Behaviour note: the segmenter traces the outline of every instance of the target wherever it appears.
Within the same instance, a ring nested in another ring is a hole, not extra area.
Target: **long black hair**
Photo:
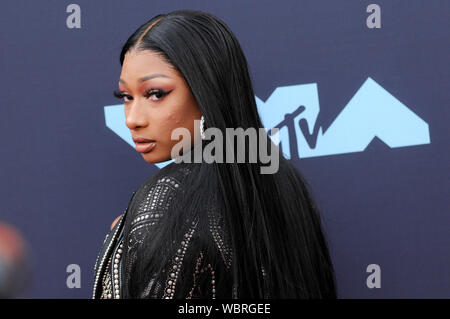
[[[261,161],[254,163],[199,163],[184,183],[191,186],[188,193],[170,214],[176,218],[201,212],[212,197],[216,199],[229,233],[233,258],[233,281],[239,289],[238,298],[263,298],[264,289],[268,289],[272,298],[336,298],[335,276],[325,237],[323,233],[320,214],[311,196],[308,185],[297,169],[281,154],[279,158],[279,171],[274,174],[260,174]],[[180,10],[156,16],[138,28],[123,46],[119,61],[122,66],[126,53],[131,49],[150,50],[159,54],[182,75],[190,88],[205,119],[205,128],[214,127],[225,133],[225,128],[263,128],[257,109],[254,93],[245,56],[236,38],[227,26],[214,15],[195,10]],[[161,230],[148,244],[148,253],[141,256],[137,263],[137,273],[129,287],[138,286],[149,269],[161,269],[163,254],[156,260],[154,252],[163,252],[157,243],[172,243],[176,228]],[[266,275],[265,285],[260,275],[262,270]],[[266,135],[265,139],[271,144],[270,138]]]

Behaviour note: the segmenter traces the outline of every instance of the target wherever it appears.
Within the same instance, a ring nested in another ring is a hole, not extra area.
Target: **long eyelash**
[[[160,89],[151,89],[147,91],[144,96],[147,98],[154,94],[160,94],[161,96],[162,97],[170,93],[173,89],[168,91],[164,91]]]
[[[114,96],[119,99],[123,99],[125,97],[130,95],[126,94],[125,94],[119,91],[115,90],[114,89],[113,94]]]
[[[144,97],[149,98],[151,95],[160,93],[161,97],[162,97],[170,93],[173,89],[168,91],[164,91],[160,89],[150,89],[145,93]],[[113,93],[114,96],[119,99],[123,99],[125,97],[131,98],[130,97],[129,95],[116,90],[114,90]]]

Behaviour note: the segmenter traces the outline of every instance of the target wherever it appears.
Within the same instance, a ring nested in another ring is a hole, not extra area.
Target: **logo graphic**
[[[316,121],[320,111],[317,83],[279,87],[275,89],[271,95],[265,102],[255,96],[261,119],[266,129],[277,127],[279,131],[276,136],[271,136],[275,143],[279,143],[281,151],[286,158],[305,158],[359,152],[364,151],[374,138],[378,138],[391,148],[421,145],[430,143],[429,128],[428,124],[376,82],[369,77],[363,84],[324,133],[322,126],[317,125]],[[134,144],[129,131],[125,124],[123,105],[104,106],[106,126],[114,132],[134,148]],[[165,166],[174,160],[155,164],[160,168]]]

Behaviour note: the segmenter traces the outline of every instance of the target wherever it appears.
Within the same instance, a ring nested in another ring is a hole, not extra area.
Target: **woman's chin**
[[[170,156],[161,156],[160,154],[154,153],[152,153],[152,151],[148,153],[141,153],[141,154],[143,158],[147,163],[154,164],[162,162],[168,161],[171,159]]]

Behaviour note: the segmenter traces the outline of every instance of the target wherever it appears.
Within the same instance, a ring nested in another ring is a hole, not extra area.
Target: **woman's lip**
[[[154,142],[137,142],[136,145],[136,151],[140,153],[147,153],[153,150],[156,145],[156,142],[152,141]]]
[[[141,137],[134,137],[132,138],[135,143],[142,142],[148,143],[151,142],[155,142],[155,140],[151,139],[149,139]]]

